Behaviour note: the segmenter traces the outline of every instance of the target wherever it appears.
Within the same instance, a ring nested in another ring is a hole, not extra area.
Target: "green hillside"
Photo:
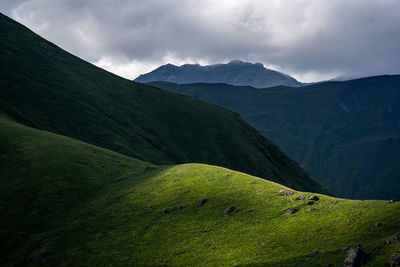
[[[274,142],[286,153],[295,160],[326,188],[337,196],[361,199],[400,199],[400,75],[373,77],[343,82],[327,82],[299,88],[278,87],[263,89],[257,89],[249,87],[237,87],[224,84],[194,84],[178,85],[170,83],[152,83],[161,88],[189,95],[238,112],[248,122],[266,137]]]
[[[0,224],[1,266],[133,266],[141,265],[154,266],[231,266],[235,265],[290,266],[342,266],[347,252],[341,251],[344,246],[360,243],[365,251],[370,254],[367,266],[384,266],[395,251],[400,249],[400,242],[387,245],[385,241],[400,230],[400,203],[390,203],[386,201],[353,201],[318,195],[320,199],[312,206],[305,204],[311,193],[293,191],[294,195],[278,196],[277,191],[281,189],[291,190],[278,184],[224,168],[200,164],[156,166],[69,138],[24,126],[0,117],[0,205],[2,217]],[[286,215],[281,212],[290,207],[298,207],[297,213]],[[226,210],[232,206],[236,208],[230,214],[225,215]],[[205,198],[209,200],[199,208],[199,202]],[[304,196],[305,200],[294,200],[300,196]],[[375,226],[378,221],[382,226]]]
[[[68,136],[127,155],[156,164],[166,164],[190,162],[206,163],[230,168],[273,180],[300,190],[306,190],[324,193],[328,192],[317,183],[295,162],[291,160],[275,146],[242,120],[239,115],[228,110],[180,95],[149,86],[131,82],[92,65],[60,49],[4,15],[0,15],[0,110],[14,119],[27,125]]]

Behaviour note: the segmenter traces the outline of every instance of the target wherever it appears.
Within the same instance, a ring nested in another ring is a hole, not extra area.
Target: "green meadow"
[[[157,166],[69,138],[24,126],[2,117],[0,124],[1,178],[0,197],[2,218],[0,231],[2,242],[2,260],[6,267],[30,264],[44,266],[119,266],[142,265],[230,266],[234,265],[287,266],[323,266],[327,263],[342,267],[345,256],[342,247],[359,243],[370,256],[369,266],[383,266],[395,251],[400,248],[400,243],[386,245],[386,239],[400,230],[400,204],[387,201],[360,201],[340,199],[318,194],[320,199],[312,205],[305,204],[312,193],[295,191],[273,182],[220,167],[201,164],[189,164]],[[299,210],[293,214],[283,214],[282,210],[295,206]],[[280,196],[277,192],[281,189],[291,190],[292,195]],[[209,200],[199,208],[199,202],[205,198]],[[225,214],[229,207],[235,208],[231,213]],[[309,256],[315,250],[319,252],[313,257]],[[304,200],[295,200],[299,196],[305,196]],[[375,226],[380,221],[384,226]]]

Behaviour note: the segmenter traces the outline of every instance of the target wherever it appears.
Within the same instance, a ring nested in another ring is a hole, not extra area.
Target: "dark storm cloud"
[[[237,59],[261,62],[292,74],[301,79],[313,79],[324,78],[336,75],[365,75],[383,73],[400,73],[400,1],[394,0],[307,0],[267,1],[257,0],[241,1],[237,0],[211,1],[177,0],[173,1],[159,0],[134,1],[122,0],[88,0],[84,1],[68,0],[30,0],[18,2],[13,6],[8,3],[1,6],[10,10],[13,17],[45,37],[71,52],[117,73],[131,78],[158,65],[171,61],[176,64],[187,62],[214,63]]]

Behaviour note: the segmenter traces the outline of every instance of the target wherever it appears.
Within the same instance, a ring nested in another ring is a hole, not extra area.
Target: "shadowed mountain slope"
[[[284,152],[297,161],[319,182],[337,196],[364,199],[400,199],[400,75],[372,77],[342,82],[326,82],[298,88],[282,87],[259,89],[248,87],[237,87],[224,84],[196,84],[178,85],[170,83],[151,83],[158,87],[188,95],[236,111],[262,134],[282,148]]]
[[[124,79],[92,65],[66,52],[35,34],[28,29],[3,15],[0,16],[0,110],[14,119],[31,126],[72,137],[140,159],[157,164],[165,164],[191,162],[207,163],[226,167],[273,180],[298,189],[325,193],[328,192],[316,182],[295,162],[290,159],[277,147],[242,120],[239,115],[228,110],[184,96]]]

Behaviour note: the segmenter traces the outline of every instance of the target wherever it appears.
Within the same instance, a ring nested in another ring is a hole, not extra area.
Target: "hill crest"
[[[400,229],[400,203],[392,203],[385,201],[359,201],[340,199],[318,194],[296,191],[276,183],[225,168],[194,163],[164,166],[157,166],[141,161],[67,137],[27,127],[0,117],[0,147],[2,163],[0,170],[0,201],[3,216],[0,225],[1,246],[0,257],[5,266],[129,266],[133,265],[204,266],[228,266],[239,265],[262,266],[342,266],[346,255],[342,248],[358,242],[369,255],[369,266],[383,266],[394,252],[400,248],[400,242],[387,243]],[[288,209],[297,211],[291,214],[283,213]]]

